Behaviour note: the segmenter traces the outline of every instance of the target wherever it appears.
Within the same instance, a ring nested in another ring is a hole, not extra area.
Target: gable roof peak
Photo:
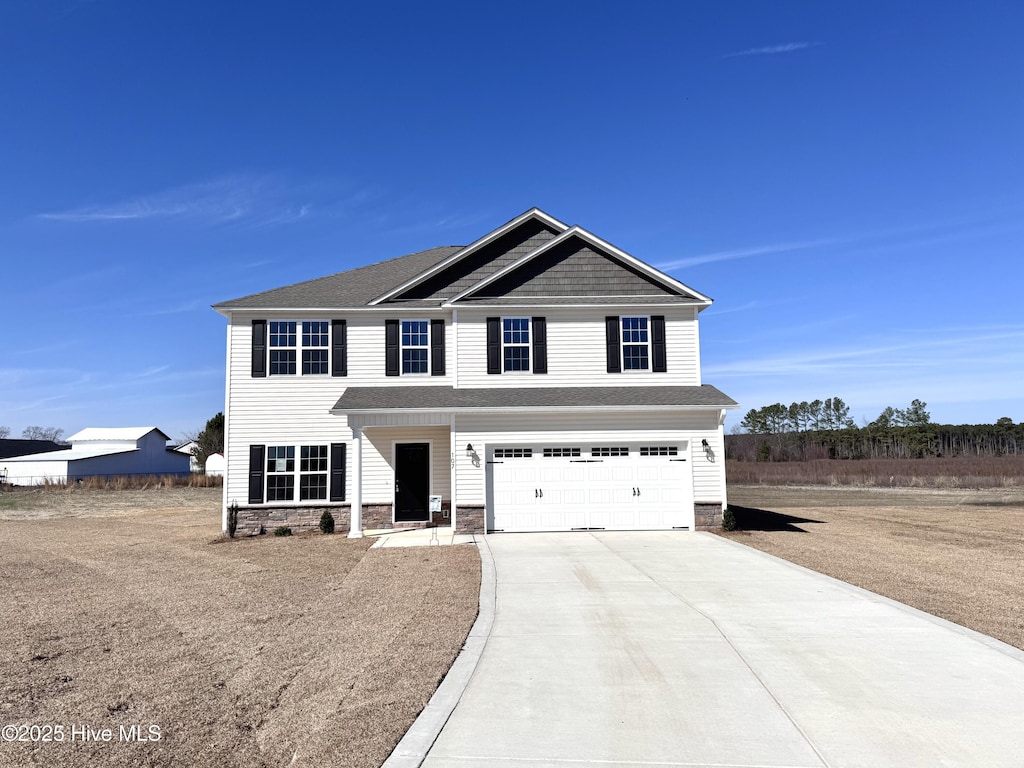
[[[516,229],[531,221],[538,221],[559,234],[571,228],[567,224],[549,215],[537,207],[533,207],[483,236],[450,256],[401,284],[391,289],[369,302],[371,306],[376,305],[394,298],[414,287],[485,247]]]
[[[673,292],[706,306],[711,304],[711,299],[650,265],[640,260],[580,226],[575,225],[568,228],[550,240],[502,268],[488,275],[476,283],[466,288],[448,300],[449,305],[471,296],[484,288],[521,269],[528,263],[555,249],[570,240],[577,239],[596,249],[610,259],[638,272]]]

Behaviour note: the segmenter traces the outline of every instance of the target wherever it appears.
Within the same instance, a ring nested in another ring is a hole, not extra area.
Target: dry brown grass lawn
[[[474,546],[368,549],[372,541],[317,535],[219,541],[220,489],[176,488],[159,490],[0,494],[0,724],[61,724],[68,740],[72,724],[113,729],[114,743],[0,743],[0,766],[379,766],[421,710],[460,649],[477,613],[480,565]],[[159,742],[118,743],[119,727],[159,725]]]
[[[875,592],[994,637],[1024,650],[1024,490],[1017,488],[998,490],[875,489],[836,487],[729,486],[729,502],[741,529],[724,535],[742,543]]]

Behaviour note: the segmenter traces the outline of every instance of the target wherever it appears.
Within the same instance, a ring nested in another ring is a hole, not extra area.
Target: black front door
[[[429,474],[430,470],[429,451],[429,444],[425,443],[395,444],[395,522],[420,522],[429,520]]]

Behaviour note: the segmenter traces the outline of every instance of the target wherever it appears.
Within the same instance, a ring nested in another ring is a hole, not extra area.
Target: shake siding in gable
[[[670,386],[700,385],[696,308],[688,307],[661,307],[648,311],[641,308],[533,308],[529,309],[493,308],[488,310],[460,308],[458,315],[459,386],[467,388],[485,387],[572,386],[648,386],[655,384]],[[666,319],[667,373],[642,372],[611,374],[607,373],[604,320],[607,315],[664,315]],[[491,316],[514,317],[545,316],[547,321],[547,374],[507,373],[487,375],[486,318]]]

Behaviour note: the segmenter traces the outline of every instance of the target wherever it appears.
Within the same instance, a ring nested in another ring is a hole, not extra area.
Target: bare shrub
[[[45,479],[41,487],[48,492],[72,492],[77,489],[86,490],[138,490],[185,487],[222,487],[224,477],[192,474],[186,476],[166,475],[158,475],[92,476],[66,482],[56,482],[50,479]]]

